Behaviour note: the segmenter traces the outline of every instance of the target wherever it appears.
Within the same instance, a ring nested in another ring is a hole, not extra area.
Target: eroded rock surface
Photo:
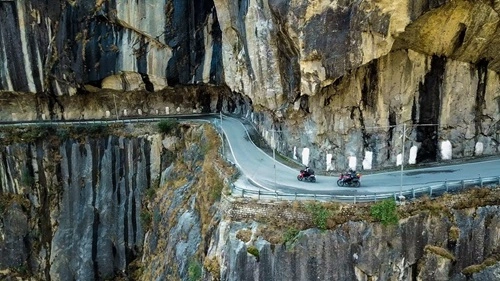
[[[480,263],[493,254],[497,254],[500,244],[498,206],[489,206],[475,209],[455,210],[451,217],[422,214],[410,217],[401,221],[397,226],[385,227],[378,223],[350,222],[337,227],[333,230],[322,231],[315,229],[302,230],[293,242],[280,245],[273,245],[259,237],[258,224],[223,221],[219,228],[219,239],[214,242],[208,254],[220,260],[222,280],[387,280],[467,280],[462,271],[467,266]],[[484,280],[489,277],[498,278],[498,263],[491,265],[483,271],[472,274],[472,280]],[[249,229],[253,234],[251,241],[243,241],[237,238],[237,232],[243,229]],[[450,232],[450,227],[457,227],[459,235],[457,240]],[[258,257],[251,253],[249,247],[257,247]]]

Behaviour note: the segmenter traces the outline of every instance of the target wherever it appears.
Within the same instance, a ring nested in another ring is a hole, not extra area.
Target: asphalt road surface
[[[441,183],[445,181],[455,181],[471,179],[477,179],[481,177],[493,177],[500,176],[500,159],[491,160],[479,162],[410,170],[404,171],[401,184],[401,171],[389,172],[366,175],[361,176],[361,187],[357,188],[351,187],[340,187],[336,184],[338,177],[316,175],[317,181],[314,183],[297,181],[298,171],[275,160],[256,146],[251,140],[243,124],[237,119],[224,116],[222,127],[230,148],[226,154],[231,156],[236,165],[241,169],[243,175],[237,183],[239,187],[251,190],[260,190],[291,194],[298,193],[307,193],[337,195],[348,195],[354,192],[358,195],[365,195],[406,191],[416,188],[427,186],[433,183]]]

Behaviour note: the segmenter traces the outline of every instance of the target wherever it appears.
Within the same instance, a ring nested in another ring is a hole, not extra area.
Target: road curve
[[[237,183],[240,187],[245,189],[277,192],[283,194],[293,194],[297,193],[325,195],[368,195],[384,193],[391,193],[410,190],[448,181],[457,181],[482,177],[500,177],[500,159],[479,162],[410,170],[404,171],[401,184],[401,172],[388,172],[361,176],[361,187],[357,188],[347,187],[338,187],[336,183],[338,177],[317,176],[317,183],[303,182],[297,181],[298,170],[289,167],[277,161],[257,147],[251,140],[243,124],[237,119],[230,117],[224,116],[221,126],[230,148],[230,152],[234,162],[241,169],[243,176]]]
[[[299,172],[275,160],[260,149],[252,142],[246,129],[239,119],[225,116],[221,122],[218,114],[191,114],[185,115],[150,116],[137,118],[131,118],[116,120],[105,119],[87,120],[38,120],[16,121],[0,121],[0,126],[61,125],[125,123],[158,122],[167,118],[174,118],[180,120],[214,121],[220,123],[230,148],[228,153],[241,170],[242,175],[235,184],[243,190],[270,192],[283,195],[292,194],[305,194],[351,196],[368,196],[383,193],[387,194],[403,192],[448,182],[482,178],[495,178],[500,179],[500,159],[490,160],[472,163],[468,163],[404,171],[401,185],[401,172],[388,172],[361,176],[361,187],[357,188],[343,187],[338,187],[336,183],[338,177],[317,176],[317,183],[299,182],[296,178]]]

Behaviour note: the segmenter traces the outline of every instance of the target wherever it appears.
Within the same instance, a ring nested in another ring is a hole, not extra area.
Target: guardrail
[[[288,200],[305,200],[326,201],[360,203],[365,202],[372,202],[392,198],[401,200],[399,191],[390,193],[378,193],[362,195],[335,195],[308,193],[289,193],[273,192],[247,189],[236,186],[232,184],[231,187],[232,195],[236,197],[246,198],[263,199]],[[500,186],[500,176],[490,177],[472,179],[468,179],[452,181],[446,181],[426,186],[406,190],[401,193],[404,198],[415,199],[427,195],[430,197],[436,197],[448,193],[458,192],[469,188],[478,187],[489,187]]]

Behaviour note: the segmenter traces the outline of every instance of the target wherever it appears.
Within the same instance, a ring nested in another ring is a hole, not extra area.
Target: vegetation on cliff
[[[302,230],[317,228],[325,230],[335,228],[350,221],[380,222],[387,226],[397,224],[399,220],[420,214],[441,215],[443,214],[449,216],[454,209],[460,209],[473,208],[491,205],[500,205],[500,188],[481,188],[477,187],[458,194],[445,194],[438,198],[425,197],[397,206],[393,200],[386,200],[378,202],[369,203],[347,204],[331,202],[284,201],[272,202],[260,202],[253,200],[243,200],[237,199],[231,200],[231,207],[226,215],[235,220],[257,221],[260,226],[258,234],[264,239],[274,244],[279,244],[290,241]],[[459,234],[457,228],[453,226],[450,230],[450,238],[456,240]],[[244,208],[253,210],[253,212],[241,212]]]

